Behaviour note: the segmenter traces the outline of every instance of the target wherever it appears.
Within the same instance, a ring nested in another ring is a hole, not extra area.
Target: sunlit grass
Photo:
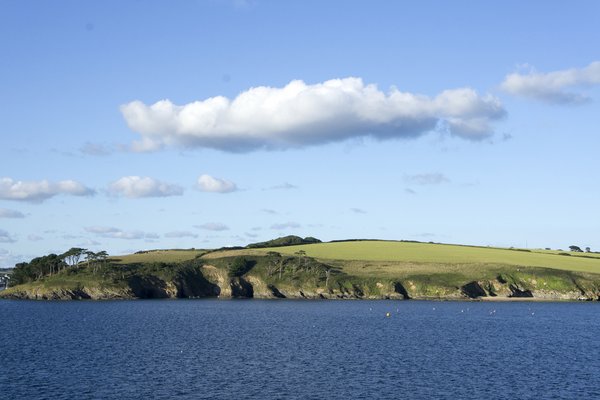
[[[439,272],[450,269],[483,268],[487,265],[496,265],[534,267],[541,267],[564,270],[596,273],[600,273],[600,259],[594,256],[586,257],[580,257],[585,253],[568,253],[572,256],[559,255],[557,251],[525,251],[506,249],[439,244],[381,241],[351,241],[347,242],[324,243],[264,249],[259,250],[264,252],[275,251],[284,254],[292,255],[301,250],[308,256],[319,259],[328,260],[359,261],[355,263],[344,263],[347,270],[357,273],[361,270],[367,269],[373,272],[377,271],[394,273],[410,271]]]

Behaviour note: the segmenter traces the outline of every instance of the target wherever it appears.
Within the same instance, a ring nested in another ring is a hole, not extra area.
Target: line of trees
[[[35,258],[30,261],[16,264],[11,277],[11,286],[25,283],[41,279],[45,277],[60,273],[66,269],[73,268],[80,265],[84,265],[92,269],[92,273],[96,274],[99,266],[104,266],[108,261],[109,254],[105,251],[95,252],[82,248],[72,248],[67,251],[59,255],[55,254],[51,254]]]
[[[575,245],[570,245],[572,246],[569,246],[570,251],[577,252],[583,252],[583,251],[580,247]],[[590,247],[586,247],[585,250],[585,252],[590,253],[591,251]]]

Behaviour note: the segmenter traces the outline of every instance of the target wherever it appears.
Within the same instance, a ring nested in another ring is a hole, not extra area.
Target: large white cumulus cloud
[[[231,151],[247,151],[260,148],[280,149],[338,141],[355,137],[370,136],[380,139],[416,137],[432,130],[441,122],[454,135],[469,139],[482,139],[492,134],[491,122],[506,113],[499,100],[491,95],[480,96],[471,88],[447,90],[433,97],[404,92],[392,87],[386,94],[373,84],[365,85],[361,79],[350,77],[309,85],[297,79],[280,88],[260,86],[252,88],[231,99],[219,96],[178,106],[166,99],[148,106],[137,100],[121,106],[121,111],[129,127],[141,135],[141,140],[134,143],[134,151],[155,150],[165,146],[203,147]]]
[[[542,73],[531,70],[527,74],[513,73],[506,76],[501,86],[503,90],[514,95],[524,96],[551,103],[581,103],[590,100],[585,94],[568,90],[569,88],[578,87],[582,88],[589,87],[600,84],[600,61],[590,63],[587,67],[555,71],[547,73]]]
[[[0,178],[0,199],[22,201],[26,201],[38,203],[60,194],[66,194],[76,196],[89,196],[95,194],[94,190],[89,188],[78,182],[71,180],[65,180],[57,182],[50,182],[46,180],[38,181],[16,181],[10,178]]]

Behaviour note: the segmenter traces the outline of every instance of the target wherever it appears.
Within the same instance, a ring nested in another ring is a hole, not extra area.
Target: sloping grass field
[[[443,266],[450,269],[458,268],[462,270],[468,265],[472,267],[488,265],[497,265],[531,267],[539,267],[563,270],[592,273],[600,273],[600,259],[595,255],[569,252],[570,256],[560,255],[554,251],[533,251],[454,245],[406,242],[380,241],[348,241],[262,249],[258,250],[263,252],[274,251],[288,255],[293,255],[299,251],[304,251],[307,256],[325,260],[351,261],[344,264],[351,269],[352,265],[364,267],[366,263],[372,263],[381,266],[406,266],[420,267],[430,272],[442,272],[439,268]]]

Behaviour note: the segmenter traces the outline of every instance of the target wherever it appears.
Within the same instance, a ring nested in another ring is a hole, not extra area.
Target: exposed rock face
[[[168,291],[166,282],[155,276],[135,276],[130,279],[128,283],[135,297],[144,299],[163,298],[167,298],[172,297],[172,293],[169,289]]]
[[[5,293],[3,297],[11,299],[49,300],[80,300],[84,299],[99,300],[119,299],[128,298],[133,298],[133,293],[127,290],[111,289],[106,289],[88,288],[84,287],[79,289],[53,289],[49,290],[44,288],[39,288],[15,290],[10,290]]]
[[[394,292],[402,296],[402,298],[407,300],[411,298],[410,297],[406,289],[402,284],[398,282],[394,282]]]
[[[211,282],[205,278],[201,271],[197,270],[190,271],[185,271],[179,274],[174,281],[174,283],[177,289],[176,296],[177,298],[210,297],[219,296],[221,290],[219,286]]]
[[[512,294],[508,297],[529,297],[529,298],[533,297],[532,291],[527,289],[520,288],[519,286],[512,284],[508,286]]]
[[[473,281],[462,286],[461,289],[462,293],[468,297],[471,298],[485,297],[489,295],[488,294],[483,288],[479,282]]]
[[[231,278],[230,283],[231,298],[250,298],[254,297],[254,290],[252,284],[245,280],[239,277]]]

